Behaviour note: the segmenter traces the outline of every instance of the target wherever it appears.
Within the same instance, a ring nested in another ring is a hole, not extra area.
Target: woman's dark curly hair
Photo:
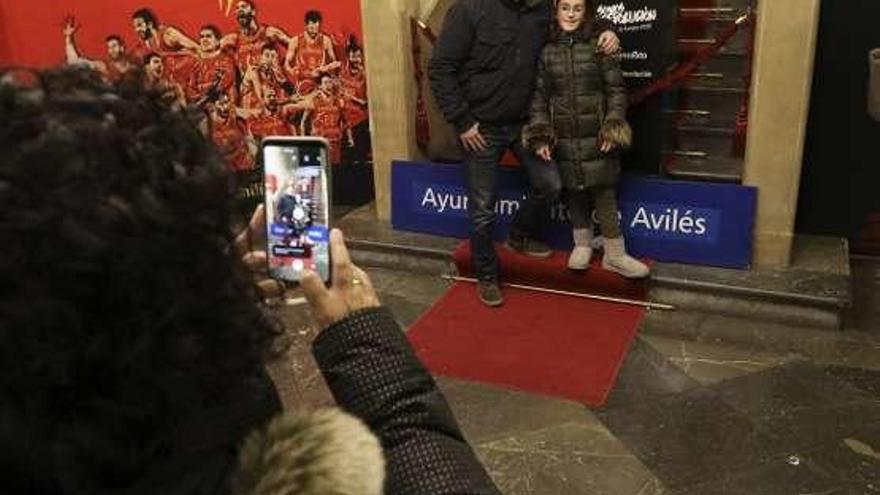
[[[279,329],[259,310],[254,284],[233,246],[231,181],[214,149],[184,112],[170,110],[136,78],[111,88],[95,72],[70,68],[46,72],[28,72],[25,85],[10,71],[0,73],[0,378],[0,472],[17,469],[20,476],[38,472],[56,484],[77,487],[65,492],[95,493],[135,476],[150,460],[171,453],[179,419],[223,400],[226,389],[259,372],[270,355]]]

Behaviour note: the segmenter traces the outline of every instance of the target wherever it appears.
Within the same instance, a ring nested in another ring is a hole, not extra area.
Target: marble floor
[[[606,406],[591,410],[582,404],[442,377],[438,378],[467,437],[503,493],[511,495],[612,494],[618,495],[695,494],[791,495],[804,494],[880,494],[880,260],[858,259],[852,261],[855,304],[843,331],[811,330],[752,320],[681,311],[647,313]],[[333,403],[309,355],[309,343],[315,335],[303,306],[274,309],[287,326],[291,345],[287,355],[273,365],[272,372],[287,407],[309,409]],[[433,275],[408,273],[387,269],[369,270],[383,302],[391,307],[404,328],[416,320],[446,289],[446,282]],[[753,337],[747,340],[726,337],[747,332]]]

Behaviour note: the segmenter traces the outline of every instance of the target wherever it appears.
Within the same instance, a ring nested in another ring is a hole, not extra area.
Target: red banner
[[[334,1],[252,0],[70,0],[40,1],[0,0],[0,66],[44,67],[67,63],[93,68],[112,83],[142,67],[146,84],[174,104],[202,107],[209,124],[211,135],[232,170],[243,171],[254,169],[256,148],[262,138],[272,135],[307,135],[325,137],[330,143],[332,164],[370,164],[366,79],[359,1],[355,0]],[[343,200],[346,191],[336,192]]]
[[[130,46],[134,46],[138,38],[133,28],[132,14],[140,8],[150,8],[162,22],[180,29],[194,39],[198,39],[198,30],[202,25],[215,24],[224,34],[238,29],[235,8],[238,2],[234,0],[90,0],[86,2],[78,0],[28,1],[16,0],[0,0],[0,62],[4,65],[48,66],[63,63],[65,59],[62,29],[65,16],[73,15],[80,26],[77,36],[77,42],[82,52],[91,57],[105,56],[105,37],[112,34],[120,35]],[[261,24],[277,26],[292,36],[304,32],[304,13],[313,9],[322,12],[322,30],[341,40],[345,35],[353,34],[362,41],[361,16],[357,0],[326,2],[328,1],[255,0],[257,19]]]

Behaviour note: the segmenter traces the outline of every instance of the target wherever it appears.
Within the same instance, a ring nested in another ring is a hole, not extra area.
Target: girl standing
[[[554,156],[560,169],[573,231],[574,247],[568,262],[569,268],[580,271],[588,268],[592,250],[590,244],[593,235],[588,217],[590,195],[593,200],[604,238],[603,268],[619,273],[628,278],[642,278],[648,276],[649,270],[645,264],[627,255],[619,224],[615,190],[620,170],[619,158],[611,152],[631,144],[631,129],[625,120],[626,96],[622,73],[616,55],[601,55],[597,49],[598,34],[586,17],[586,0],[556,0],[556,23],[553,27],[549,43],[543,48],[539,62],[535,92],[531,106],[529,123],[523,131],[523,144],[549,163]]]

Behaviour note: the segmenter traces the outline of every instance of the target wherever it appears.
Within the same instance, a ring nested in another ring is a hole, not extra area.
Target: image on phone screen
[[[317,272],[326,283],[330,279],[329,246],[329,212],[326,170],[327,156],[326,147],[319,143],[289,143],[269,141],[263,145],[263,156],[265,171],[265,206],[267,222],[267,250],[270,277],[291,282],[299,282],[305,269]]]

